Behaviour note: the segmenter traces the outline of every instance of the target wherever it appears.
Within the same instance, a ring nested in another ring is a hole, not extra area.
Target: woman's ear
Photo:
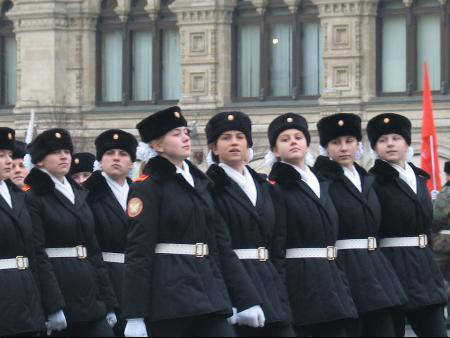
[[[160,138],[155,140],[154,140],[150,142],[150,147],[154,149],[157,153],[163,153],[164,151],[163,147],[162,146],[162,138]]]
[[[214,142],[210,147],[210,148],[214,155],[218,156],[217,146],[217,142]]]

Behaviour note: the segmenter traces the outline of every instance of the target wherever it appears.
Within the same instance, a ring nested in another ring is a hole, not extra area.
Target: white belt
[[[208,245],[203,243],[189,244],[178,244],[162,243],[158,243],[155,248],[155,254],[166,254],[187,255],[191,255],[196,257],[201,258],[209,254],[209,250]]]
[[[119,263],[123,264],[125,261],[125,257],[123,253],[116,253],[108,252],[104,252],[102,253],[103,259],[103,261],[113,263]]]
[[[450,235],[450,230],[441,230],[439,233],[443,235]]]
[[[337,257],[337,250],[335,246],[329,246],[325,248],[295,248],[286,250],[286,259],[305,258],[325,258],[331,261],[335,260]]]
[[[377,249],[377,241],[375,237],[370,237],[366,239],[354,239],[338,240],[335,245],[336,246],[338,250],[364,249],[369,251],[373,251]]]
[[[49,258],[74,258],[83,259],[87,258],[87,251],[86,247],[80,245],[80,246],[65,248],[49,248],[45,249],[46,252]]]
[[[29,261],[27,257],[19,256],[15,257],[17,258],[5,259],[0,259],[0,270],[9,269],[16,269],[23,270],[28,269],[29,265]]]
[[[234,251],[240,260],[258,260],[262,262],[268,261],[269,257],[269,251],[264,247],[260,247],[256,249],[235,249]]]
[[[379,247],[415,247],[426,248],[428,244],[428,238],[426,234],[422,234],[416,237],[402,237],[388,238],[384,238],[380,240]]]

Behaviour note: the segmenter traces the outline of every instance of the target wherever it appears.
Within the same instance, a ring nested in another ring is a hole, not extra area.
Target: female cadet
[[[25,205],[25,194],[9,180],[12,169],[12,155],[15,145],[15,131],[9,128],[1,127],[0,132],[0,237],[0,336],[37,336],[46,329],[40,294],[38,287],[38,274],[33,244],[31,219]]]
[[[81,184],[87,180],[91,175],[94,170],[95,155],[85,152],[73,154],[72,159],[70,170],[68,175],[76,182],[79,184]]]
[[[29,170],[26,166],[24,162],[24,158],[26,155],[26,144],[20,141],[16,141],[14,150],[12,154],[12,168],[11,172],[10,179],[15,185],[21,189],[24,187],[24,181],[29,172]]]
[[[358,317],[346,276],[337,266],[335,244],[338,233],[338,215],[329,194],[329,183],[318,176],[304,163],[310,142],[310,136],[306,120],[298,114],[288,113],[275,118],[268,128],[268,136],[272,152],[278,160],[273,166],[269,178],[273,185],[274,201],[278,219],[285,229],[280,244],[286,258],[285,267],[286,282],[292,309],[294,325],[299,336],[347,336],[346,319]]]
[[[89,190],[88,201],[96,221],[96,232],[98,241],[103,253],[103,258],[108,268],[110,278],[120,305],[121,299],[124,269],[124,255],[126,236],[127,219],[126,209],[130,180],[128,175],[136,158],[137,139],[129,133],[121,130],[112,129],[104,132],[95,139],[97,158],[101,166],[101,170],[96,170],[83,185]],[[116,336],[123,336],[125,321],[118,312],[119,320],[114,329]]]
[[[141,121],[137,126],[143,142],[150,143],[158,155],[148,161],[144,171],[145,175],[132,185],[128,205],[129,224],[125,254],[125,275],[123,301],[124,316],[128,319],[125,331],[125,336],[147,335],[144,319],[148,321],[150,333],[154,336],[232,336],[235,332],[225,319],[233,312],[226,285],[228,285],[232,303],[242,315],[242,321],[260,326],[264,326],[264,315],[259,305],[261,301],[248,275],[231,247],[224,223],[214,206],[209,190],[211,181],[204,174],[187,160],[191,150],[190,139],[186,121],[182,115],[180,108],[175,106],[156,113]]]
[[[62,330],[67,320],[67,329],[61,333],[70,336],[109,336],[113,334],[111,327],[116,320],[113,310],[118,305],[110,284],[106,267],[102,261],[101,252],[96,239],[94,218],[86,200],[88,192],[69,177],[64,176],[69,172],[73,147],[70,135],[66,130],[57,128],[47,130],[37,136],[29,146],[32,161],[35,166],[27,177],[25,183],[31,187],[27,194],[26,200],[32,220],[44,309],[50,314],[48,330]]]
[[[278,227],[274,208],[269,189],[269,185],[265,179],[246,165],[249,149],[252,145],[251,119],[242,112],[224,112],[216,115],[209,121],[206,127],[206,133],[208,144],[211,149],[216,163],[211,165],[207,173],[214,182],[213,196],[216,202],[217,207],[229,229],[233,248],[250,276],[263,302],[262,308],[266,319],[264,328],[250,328],[246,326],[237,326],[236,330],[240,336],[296,336],[290,324],[291,319],[290,308],[286,288],[278,272],[272,263],[272,245]],[[237,313],[237,323],[240,324],[240,314]]]
[[[380,247],[395,269],[409,300],[403,311],[398,313],[396,325],[398,330],[398,335],[404,335],[406,316],[418,336],[446,336],[443,308],[447,301],[442,275],[438,267],[428,242],[433,219],[433,211],[430,196],[426,186],[426,180],[430,178],[427,173],[407,162],[408,149],[411,142],[411,123],[407,118],[397,114],[380,114],[370,120],[367,127],[367,131],[371,146],[379,157],[370,172],[375,175],[375,187],[381,206]]]
[[[362,138],[361,125],[361,119],[355,114],[341,113],[325,117],[317,123],[320,139],[320,145],[326,149],[329,157],[319,156],[314,167],[320,174],[330,180],[329,192],[338,213],[339,221],[339,232],[336,244],[338,251],[338,263],[347,275],[352,293],[359,315],[359,319],[352,321],[350,335],[355,336],[395,336],[393,309],[406,303],[407,299],[400,282],[390,263],[380,250],[377,250],[377,238],[380,222],[380,205],[375,191],[373,187],[374,178],[355,162],[358,145]]]

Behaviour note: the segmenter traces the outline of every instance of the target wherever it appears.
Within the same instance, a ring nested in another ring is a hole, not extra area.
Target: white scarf
[[[75,204],[75,195],[73,189],[71,185],[68,181],[64,175],[63,179],[63,183],[57,178],[45,169],[41,168],[40,170],[47,174],[55,184],[55,188],[60,192],[73,204]]]
[[[293,167],[300,173],[302,181],[304,181],[311,189],[316,195],[319,199],[320,197],[320,184],[317,178],[307,165],[305,165],[305,170],[303,170],[295,165],[289,164]]]
[[[220,163],[219,165],[233,181],[235,181],[248,197],[253,205],[256,206],[257,198],[257,191],[255,183],[253,178],[248,169],[244,165],[244,173],[242,174],[226,164]]]
[[[355,167],[356,166],[352,166],[352,169],[349,169],[345,167],[342,167],[344,172],[344,174],[355,186],[361,193],[362,191],[362,185],[360,176],[358,172]]]
[[[123,186],[122,186],[114,180],[107,174],[104,172],[101,173],[105,179],[108,185],[112,191],[117,200],[122,207],[124,211],[126,210],[127,206],[127,201],[129,190],[129,186],[127,181],[125,179],[125,182]]]
[[[417,194],[417,184],[416,177],[415,173],[411,167],[408,163],[405,163],[405,169],[404,169],[400,166],[396,164],[390,163],[388,162],[391,166],[399,172],[399,176],[403,181],[407,183],[410,188]]]
[[[4,181],[0,181],[0,194],[4,199],[10,207],[11,209],[12,207],[12,202],[10,193],[7,185]]]
[[[186,181],[193,187],[194,187],[194,180],[192,174],[191,176],[189,165],[184,161],[183,160],[182,167],[183,168],[176,166],[176,172],[177,174],[181,174]]]

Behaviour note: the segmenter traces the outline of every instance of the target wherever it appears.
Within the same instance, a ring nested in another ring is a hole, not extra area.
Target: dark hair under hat
[[[6,127],[0,127],[0,149],[14,151],[15,145],[15,132],[13,129]]]
[[[159,111],[149,116],[137,124],[136,126],[143,142],[147,143],[151,141],[159,138],[164,135],[171,130],[181,127],[187,127],[187,122],[183,116],[180,107],[176,106],[168,108],[164,110]]]
[[[68,175],[72,175],[83,172],[93,172],[93,166],[95,161],[95,157],[93,154],[85,152],[81,152],[83,153],[76,153],[72,155],[72,160],[71,167]]]
[[[131,134],[122,130],[116,129],[111,129],[102,133],[96,138],[95,143],[97,155],[97,160],[100,162],[105,152],[112,149],[120,149],[126,151],[130,156],[133,163],[136,159],[136,151],[138,143],[135,137]]]
[[[66,129],[60,128],[53,128],[45,131],[40,134],[28,145],[27,149],[31,156],[33,165],[37,163],[44,159],[47,155],[55,151],[64,149],[69,150],[72,155],[73,151],[73,145],[70,133]]]
[[[382,135],[391,134],[398,134],[404,137],[405,141],[409,146],[411,143],[411,123],[409,119],[401,115],[392,113],[384,113],[376,116],[369,121],[367,126],[367,130],[368,136],[372,149],[375,149],[375,146],[378,140]]]
[[[207,124],[205,130],[208,145],[214,143],[224,132],[233,130],[240,131],[246,136],[248,147],[253,147],[252,132],[252,124],[250,118],[245,114],[241,112],[237,111],[233,111],[229,112],[222,112],[217,114],[210,119]]]
[[[446,161],[444,167],[444,172],[448,175],[450,175],[450,161]]]
[[[13,159],[23,159],[27,153],[26,149],[26,145],[25,143],[20,141],[16,141],[15,144],[14,150],[12,156]]]
[[[318,131],[320,139],[320,144],[322,147],[326,147],[330,141],[338,137],[345,136],[352,136],[356,137],[359,142],[362,138],[361,123],[361,118],[355,114],[347,113],[339,113],[333,115],[322,118],[317,124]]]
[[[309,146],[311,138],[309,133],[308,126],[306,119],[300,115],[295,113],[286,113],[274,119],[270,124],[268,130],[268,136],[271,149],[275,147],[278,136],[284,131],[290,129],[297,129],[303,132],[307,141],[307,145]]]

